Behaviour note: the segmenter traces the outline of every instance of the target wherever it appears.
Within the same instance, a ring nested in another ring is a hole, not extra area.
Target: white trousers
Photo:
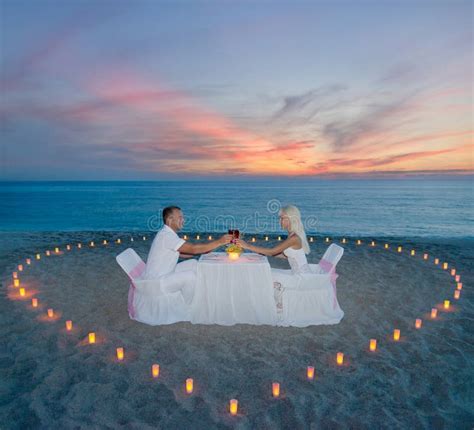
[[[196,284],[196,280],[197,260],[192,259],[190,260],[184,261],[177,264],[173,272],[170,273],[161,277],[160,280],[162,291],[166,293],[172,293],[177,291],[181,291],[186,303],[190,304],[194,295],[194,291]]]

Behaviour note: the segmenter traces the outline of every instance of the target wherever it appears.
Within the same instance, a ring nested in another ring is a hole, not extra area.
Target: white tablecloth
[[[197,266],[197,282],[194,296],[191,306],[191,323],[208,324],[231,325],[239,323],[276,325],[276,308],[273,296],[273,286],[270,266],[266,257],[250,253],[244,253],[238,260],[232,261],[227,257],[226,253],[212,253],[201,256]]]

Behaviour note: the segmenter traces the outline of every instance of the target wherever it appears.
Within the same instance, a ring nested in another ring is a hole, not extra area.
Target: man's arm
[[[180,253],[193,255],[206,253],[211,251],[219,247],[228,243],[233,239],[232,235],[226,234],[217,240],[210,242],[200,244],[184,243],[178,250]]]

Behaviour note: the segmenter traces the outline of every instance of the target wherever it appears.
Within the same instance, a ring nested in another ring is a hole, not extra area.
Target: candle
[[[36,254],[36,259],[39,260],[41,259],[41,255],[40,254]]]
[[[235,261],[233,260],[238,260],[240,256],[240,253],[238,252],[228,252],[228,257],[229,259]]]
[[[460,275],[456,275],[455,277],[455,281],[458,282],[460,281],[461,277]]]
[[[386,249],[390,248],[389,247],[388,243],[387,245],[386,243],[384,247],[386,248],[384,249]]]
[[[445,262],[443,264],[443,270],[449,269],[448,268],[448,264],[449,263]]]
[[[50,256],[50,254],[51,254],[49,250],[48,250],[45,252],[46,256]]]
[[[415,323],[415,327],[418,329],[420,329],[422,325],[422,320],[420,319],[416,319]]]
[[[457,290],[462,290],[463,284],[460,282],[458,282],[457,285]]]
[[[269,239],[269,238],[267,235],[265,238],[265,241],[268,241]]]
[[[59,249],[57,246],[55,249],[55,253],[59,253]]]
[[[82,244],[80,243],[76,246],[80,249],[82,248]]]
[[[91,241],[90,244],[91,247],[94,247],[95,246],[93,241]]]
[[[415,250],[411,250],[411,256],[414,256],[415,254]]]
[[[143,241],[146,241],[146,236],[143,236]]]
[[[455,276],[456,272],[456,269],[451,269],[451,276]]]
[[[95,344],[96,340],[96,337],[94,332],[92,332],[88,334],[89,345],[90,344]]]
[[[107,240],[103,240],[103,245],[107,245]]]
[[[310,242],[313,242],[314,241],[313,237],[310,237]]]
[[[26,292],[25,293],[25,288],[20,288],[19,290],[20,296],[24,297]]]
[[[308,366],[307,369],[307,377],[309,380],[313,380],[314,378],[314,370],[315,370],[313,366]]]
[[[69,252],[71,250],[71,246],[68,244],[66,247],[66,248]]]
[[[426,260],[428,259],[428,255],[426,252],[423,256],[423,259]]]
[[[375,246],[375,242],[373,240],[371,243],[372,248],[373,247]]]
[[[437,317],[437,310],[436,308],[432,308],[431,313],[431,318],[434,319]]]
[[[342,352],[338,352],[337,355],[337,363],[338,365],[342,365],[344,360],[344,354]]]
[[[188,239],[187,235],[184,235],[183,239],[186,240]]]
[[[38,300],[37,298],[33,298],[32,301],[32,307],[37,308],[38,306]]]
[[[454,297],[457,301],[460,297],[460,292],[459,290],[455,290],[454,293]]]
[[[47,314],[49,318],[53,318],[54,314],[54,310],[51,308],[50,307],[47,311]]]
[[[20,281],[19,279],[15,279],[13,280],[14,284],[13,283],[14,287],[19,287],[20,285]]]
[[[18,265],[18,271],[21,271],[19,272],[23,271],[23,265],[19,264],[21,265]]]
[[[210,234],[208,237],[208,240],[212,240],[212,236]]]
[[[185,385],[186,391],[187,394],[191,394],[193,391],[193,379],[191,378],[187,378],[186,381]]]
[[[124,359],[124,351],[123,347],[120,347],[116,349],[117,357],[118,360],[121,361]]]
[[[13,279],[18,279],[18,273],[17,272],[13,272],[12,277],[13,275]]]
[[[26,264],[29,265],[31,265],[31,259],[29,258],[26,259]]]
[[[346,239],[344,237],[342,240],[342,243],[346,244],[344,243],[346,243]]]
[[[252,242],[256,242],[256,238],[254,237],[252,237]]]
[[[377,340],[375,339],[370,339],[370,345],[369,347],[370,351],[375,351],[377,347]]]
[[[159,364],[153,364],[152,367],[152,374],[153,378],[157,378],[158,377],[160,372],[160,368]]]
[[[400,331],[399,329],[395,329],[393,333],[393,337],[395,341],[399,341],[400,339]]]
[[[230,414],[233,416],[237,415],[238,409],[238,400],[234,399],[231,399],[230,402],[229,406],[230,410]]]
[[[435,258],[434,263],[436,265],[440,264],[439,263],[439,258]]]
[[[329,241],[329,238],[326,238],[326,243],[330,242]]]
[[[200,239],[200,235],[197,235],[196,238],[198,241]]]
[[[130,240],[132,242],[134,242],[134,238],[132,236]]]
[[[117,240],[117,244],[121,244],[121,240],[119,237]]]
[[[281,236],[278,236],[278,241],[281,241]]]
[[[361,245],[361,240],[357,240],[357,245]]]
[[[71,331],[72,329],[72,322],[71,320],[67,320],[66,323],[66,329],[67,331]]]
[[[398,253],[401,253],[402,252],[402,248],[400,245],[397,249]]]
[[[275,398],[280,396],[280,384],[277,382],[273,382],[272,385],[272,393]]]
[[[450,301],[448,300],[444,300],[444,309],[448,310],[450,307]]]

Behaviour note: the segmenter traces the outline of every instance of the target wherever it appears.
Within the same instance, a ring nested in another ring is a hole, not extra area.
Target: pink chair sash
[[[325,259],[321,259],[319,263],[319,265],[325,272],[330,274],[331,275],[330,280],[333,287],[334,296],[333,303],[333,308],[336,309],[337,305],[337,297],[336,280],[338,276],[339,275],[335,272],[335,268],[332,263]]]
[[[134,319],[135,317],[134,297],[135,293],[135,286],[134,281],[137,277],[141,276],[144,271],[146,266],[144,262],[140,261],[128,274],[131,281],[128,297],[128,309],[130,317]]]

